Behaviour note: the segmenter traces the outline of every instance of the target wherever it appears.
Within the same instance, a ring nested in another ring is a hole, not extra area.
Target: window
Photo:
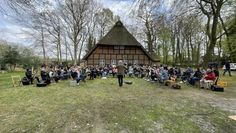
[[[100,59],[99,64],[101,66],[105,66],[105,60],[104,59]]]
[[[128,60],[125,59],[124,62],[124,64],[128,64]]]
[[[114,46],[115,51],[116,50],[119,50],[119,46]]]
[[[111,60],[111,65],[116,65],[116,60],[114,59]]]
[[[125,49],[125,47],[124,46],[120,46],[120,49]]]
[[[134,64],[138,64],[138,60],[134,60],[133,64],[134,62]]]
[[[127,58],[128,60],[127,55],[123,55],[123,59],[126,60]]]
[[[130,59],[128,63],[131,64],[134,62],[131,60]]]

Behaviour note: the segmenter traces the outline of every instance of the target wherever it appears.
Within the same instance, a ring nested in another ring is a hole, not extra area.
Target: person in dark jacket
[[[30,82],[32,84],[33,84],[33,80],[32,71],[30,69],[26,69],[25,75]]]
[[[223,75],[224,76],[226,72],[228,72],[230,77],[231,76],[233,76],[231,74],[230,61],[226,61],[225,64],[225,69]]]
[[[193,77],[190,78],[189,83],[190,84],[194,86],[196,81],[200,81],[203,75],[200,69],[201,68],[197,68],[197,69],[194,74]]]
[[[214,72],[216,77],[219,77],[219,71],[217,67],[214,67],[213,69],[213,73]]]
[[[45,66],[42,66],[40,74],[43,81],[46,81],[47,79],[47,74],[48,76]]]

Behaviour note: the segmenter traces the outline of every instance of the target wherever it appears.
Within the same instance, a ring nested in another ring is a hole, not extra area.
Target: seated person
[[[216,78],[219,77],[219,71],[217,67],[214,67],[213,70],[214,73]],[[215,84],[217,84],[218,80],[216,80]]]
[[[98,71],[97,70],[94,66],[91,70],[90,79],[96,79],[98,73],[101,73]]]
[[[163,83],[167,80],[169,79],[168,71],[167,67],[164,67],[164,69],[161,69],[160,72],[160,82]]]
[[[132,71],[134,71],[132,66],[129,66],[128,71],[129,78],[130,77],[132,77],[134,72]]]
[[[132,71],[134,71],[134,75],[136,78],[139,77],[139,68],[137,66],[133,68],[135,69]]]
[[[168,74],[171,76],[175,74],[174,70],[175,69],[171,68],[168,70]]]
[[[151,80],[154,81],[157,79],[157,74],[156,74],[154,69],[152,69],[151,72]]]
[[[175,71],[175,74],[177,77],[178,78],[182,77],[181,76],[181,69],[179,68],[175,68],[174,73]]]
[[[41,77],[43,81],[46,81],[47,79],[48,74],[47,74],[45,66],[42,66],[41,71]]]
[[[206,75],[200,80],[200,86],[201,88],[205,88],[209,89],[211,84],[212,83],[213,83],[216,78],[215,74],[211,69],[207,69]]]
[[[52,81],[54,76],[54,71],[51,67],[51,70],[49,72],[49,76]]]
[[[75,79],[78,85],[79,85],[79,83],[82,79],[81,78],[81,74],[80,69],[79,67],[76,71],[76,75]]]
[[[197,68],[197,69],[192,77],[188,80],[189,84],[193,85],[194,86],[196,81],[200,81],[202,77],[203,74],[202,73],[200,69],[201,68]]]
[[[50,81],[55,81],[56,83],[60,80],[60,76],[58,74],[58,70],[54,69],[56,68],[51,68],[50,72],[49,70],[49,75]]]
[[[25,75],[30,82],[32,84],[33,84],[33,80],[32,71],[30,69],[26,69]]]
[[[87,76],[86,70],[83,66],[80,71],[80,76],[81,80],[85,82],[85,80]]]
[[[117,68],[115,67],[112,68],[112,71],[113,79],[117,73]]]
[[[189,66],[184,73],[183,71],[183,75],[181,77],[182,81],[184,82],[188,80],[189,80],[189,77],[190,79],[192,72],[192,70]]]
[[[66,67],[64,70],[61,78],[64,80],[67,80],[69,77],[69,73]]]
[[[76,68],[72,68],[70,74],[71,72],[71,76],[73,80],[75,80],[77,76]]]
[[[89,67],[86,67],[85,70],[87,76],[90,76],[91,72]]]
[[[140,70],[140,74],[141,78],[144,78],[145,76],[145,71],[143,67],[141,67]]]
[[[186,71],[188,73],[192,74],[193,73],[193,69],[190,67],[188,67]]]

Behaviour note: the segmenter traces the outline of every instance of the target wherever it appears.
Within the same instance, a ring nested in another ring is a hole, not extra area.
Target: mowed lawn
[[[59,133],[63,132],[100,133],[137,133],[145,132],[150,133],[165,132],[174,133],[172,132],[185,133],[209,132],[230,133],[236,132],[236,121],[229,119],[228,116],[232,115],[236,115],[236,73],[233,73],[233,77],[224,76],[223,80],[227,80],[229,84],[224,93],[211,91],[189,86],[182,84],[182,90],[174,90],[156,83],[148,82],[142,79],[128,78],[124,79],[133,81],[133,85],[125,85],[119,88],[115,78],[90,80],[75,87],[69,87],[69,81],[62,81],[57,84],[52,84],[44,88],[38,88],[34,85],[17,87],[13,88],[11,84],[11,80],[10,75],[23,75],[23,73],[9,73],[7,74],[0,74],[0,133],[17,132],[38,132]]]

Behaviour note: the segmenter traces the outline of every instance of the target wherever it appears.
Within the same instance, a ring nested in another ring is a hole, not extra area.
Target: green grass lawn
[[[54,133],[67,132],[87,132],[102,133],[119,132],[124,133],[132,132],[136,133],[143,132],[151,133],[162,132],[172,132],[187,133],[208,132],[231,133],[236,132],[236,122],[228,118],[229,115],[236,115],[236,73],[231,77],[223,77],[222,80],[226,80],[230,83],[223,93],[200,89],[193,87],[183,85],[181,90],[174,90],[156,83],[148,82],[142,79],[128,78],[124,80],[134,81],[132,85],[125,85],[120,89],[115,78],[110,78],[106,80],[99,79],[95,80],[89,80],[85,83],[81,83],[78,87],[69,87],[69,81],[63,81],[57,84],[53,84],[44,88],[38,88],[34,85],[17,87],[12,87],[10,75],[23,75],[23,73],[8,73],[6,74],[0,74],[0,133],[15,132],[45,132]]]

